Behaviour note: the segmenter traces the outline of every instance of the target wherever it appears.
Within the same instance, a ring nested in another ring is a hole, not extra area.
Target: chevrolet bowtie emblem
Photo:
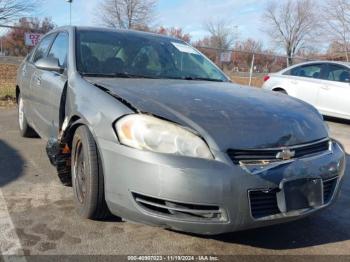
[[[290,149],[287,148],[283,149],[283,151],[282,151],[278,153],[277,153],[276,157],[277,159],[288,160],[292,159],[295,155],[295,151],[291,151]]]

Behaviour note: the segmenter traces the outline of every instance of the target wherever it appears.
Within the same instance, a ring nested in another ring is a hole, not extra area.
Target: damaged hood
[[[229,83],[198,81],[168,80],[87,78],[88,81],[106,89],[111,93],[121,98],[141,112],[148,113],[173,121],[197,131],[211,146],[219,150],[236,149],[249,149],[270,148],[295,145],[311,142],[327,137],[328,133],[320,115],[313,107],[305,103],[287,96],[258,89],[239,86]]]

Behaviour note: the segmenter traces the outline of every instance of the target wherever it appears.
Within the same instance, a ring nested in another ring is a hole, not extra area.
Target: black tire
[[[25,115],[25,111],[21,94],[19,94],[18,99],[18,123],[20,135],[23,137],[30,138],[35,137],[37,136],[36,132],[32,129],[28,123]]]
[[[74,200],[77,212],[82,217],[88,219],[105,219],[111,215],[105,200],[104,189],[104,178],[99,153],[95,142],[92,135],[86,126],[80,126],[76,131],[73,139],[72,150],[71,164],[72,182],[74,194]]]

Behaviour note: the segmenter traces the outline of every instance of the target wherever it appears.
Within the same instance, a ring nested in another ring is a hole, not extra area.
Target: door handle
[[[292,80],[291,83],[292,84],[296,85],[297,83],[298,85],[298,82],[294,80]]]
[[[34,74],[34,81],[35,81],[37,86],[40,86],[41,84],[41,77],[36,74]]]
[[[37,77],[36,80],[38,86],[42,85],[41,84],[41,77]]]
[[[324,85],[320,87],[324,90],[329,90],[330,89],[329,86],[325,85]]]

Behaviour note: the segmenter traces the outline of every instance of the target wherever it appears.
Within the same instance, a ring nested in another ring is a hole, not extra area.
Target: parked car
[[[325,61],[315,61],[313,62],[307,62],[289,67],[277,73],[271,74],[264,78],[265,82],[263,86],[264,89],[271,90],[284,93],[300,99],[309,103],[318,109],[323,115],[346,119],[350,119],[350,63]]]
[[[47,34],[19,68],[17,82],[18,119],[20,132],[24,137],[31,136],[35,132],[48,141],[47,150],[51,162],[56,166],[60,179],[67,185],[72,184],[77,212],[84,218],[95,219],[104,218],[112,213],[125,219],[182,231],[203,234],[216,234],[286,222],[308,215],[331,205],[335,200],[342,182],[345,164],[345,154],[340,144],[330,138],[322,118],[315,108],[303,102],[284,95],[257,89],[241,87],[231,83],[220,69],[193,47],[177,39],[141,32],[79,27],[61,27]]]

